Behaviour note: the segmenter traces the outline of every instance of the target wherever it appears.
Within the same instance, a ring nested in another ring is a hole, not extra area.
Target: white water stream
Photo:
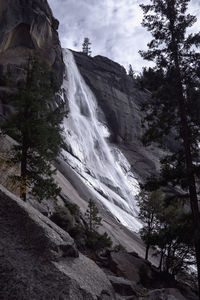
[[[109,134],[108,127],[97,119],[99,110],[96,99],[90,89],[86,84],[79,71],[74,60],[73,55],[70,50],[64,50],[63,54],[66,67],[66,73],[64,78],[63,87],[69,102],[69,114],[64,123],[67,143],[70,151],[63,151],[63,154],[68,163],[76,172],[84,183],[92,190],[94,197],[101,201],[114,216],[124,225],[132,230],[136,231],[142,226],[137,218],[137,209],[135,197],[139,190],[138,183],[133,174],[130,170],[131,168],[129,163],[119,149],[110,145],[107,140]]]

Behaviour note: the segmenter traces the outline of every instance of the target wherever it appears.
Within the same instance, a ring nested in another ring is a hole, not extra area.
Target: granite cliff
[[[62,83],[63,70],[63,66],[61,49],[57,31],[59,23],[53,16],[50,8],[46,0],[41,1],[37,0],[26,1],[20,0],[13,1],[9,0],[2,0],[0,8],[0,65],[14,64],[18,65],[23,62],[30,55],[37,51],[49,64],[58,74],[58,78]]]
[[[147,90],[145,91],[140,89],[136,80],[127,75],[126,70],[119,64],[103,56],[90,57],[78,52],[73,52],[77,65],[84,79],[95,95],[98,103],[105,115],[107,123],[112,134],[111,141],[121,149],[131,164],[133,173],[135,173],[138,179],[141,183],[146,177],[155,173],[159,168],[159,157],[161,153],[158,148],[151,147],[147,149],[144,147],[140,141],[142,134],[141,122],[143,115],[141,111],[141,105],[148,101],[150,94]]]
[[[101,203],[97,203],[103,223],[101,230],[109,233],[115,245],[121,243],[130,253],[125,251],[117,252],[108,250],[107,255],[99,260],[100,267],[93,261],[78,251],[75,243],[70,235],[48,219],[55,207],[55,203],[48,201],[39,204],[33,198],[24,203],[5,188],[5,180],[1,180],[0,195],[0,300],[22,299],[105,300],[130,300],[146,298],[150,300],[167,299],[196,299],[196,295],[188,287],[180,285],[174,281],[167,283],[159,279],[159,275],[155,267],[141,259],[136,252],[143,256],[144,252],[144,246],[137,234],[130,231],[117,220]],[[110,142],[118,146],[123,152],[131,164],[132,170],[139,181],[143,181],[145,177],[155,172],[159,167],[159,152],[157,148],[152,147],[146,150],[139,141],[142,131],[140,122],[142,117],[140,104],[148,100],[149,95],[148,91],[141,91],[138,87],[136,81],[128,77],[123,67],[105,57],[98,56],[93,58],[80,53],[74,52],[75,60],[84,79],[93,92],[105,116],[107,124],[111,132]],[[8,89],[3,75],[10,69],[16,82],[24,77],[23,67],[29,56],[36,53],[48,63],[57,78],[59,85],[61,86],[64,70],[63,57],[57,31],[59,23],[53,16],[46,0],[2,0],[0,6],[0,118],[7,116],[9,112],[9,103],[4,103],[4,94]],[[89,188],[80,179],[77,172],[61,157],[56,179],[62,189],[57,205],[63,206],[68,202],[76,203],[83,214],[86,210],[88,200],[92,194]],[[8,152],[14,141],[9,138],[4,141]],[[140,284],[147,274],[150,286]],[[140,273],[142,267],[145,273],[144,277]]]
[[[12,76],[16,82],[24,78],[25,72],[23,67],[26,63],[29,56],[36,55],[45,61],[53,72],[58,85],[62,84],[64,67],[61,48],[57,30],[58,30],[59,22],[53,16],[47,1],[31,0],[27,1],[21,0],[11,1],[13,0],[2,0],[0,6],[0,113],[1,117],[5,117],[10,111],[9,105],[4,101],[3,97],[4,93],[7,89],[6,84],[4,80],[4,76],[7,72],[11,72]]]

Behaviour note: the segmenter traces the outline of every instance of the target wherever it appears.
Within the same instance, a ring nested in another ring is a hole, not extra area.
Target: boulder
[[[145,275],[146,279],[151,280],[153,277],[153,273],[151,268],[150,263],[141,258],[139,258],[137,254],[135,255],[125,252],[127,251],[123,251],[115,252],[114,251],[110,253],[110,261],[109,265],[113,272],[119,276],[122,276],[127,279],[133,281],[137,283],[139,283],[145,279],[143,278],[142,279],[143,274],[141,273],[145,273]]]
[[[0,190],[0,268],[1,272],[0,281],[0,300],[24,299],[29,300],[49,299],[56,300],[98,300],[115,300],[112,286],[104,272],[91,260],[78,252],[73,239],[64,231],[36,210],[29,204],[22,201],[7,191],[1,185]]]
[[[135,283],[129,280],[125,279],[121,277],[109,276],[109,279],[112,284],[113,288],[114,288],[115,292],[123,296],[137,296],[136,289]]]
[[[193,298],[189,298],[182,295],[178,289],[172,288],[167,289],[167,288],[165,289],[159,289],[151,291],[150,291],[146,294],[145,299],[150,300],[187,300],[189,299],[198,300],[198,296],[197,298],[193,293]],[[137,299],[142,300],[144,299],[144,297],[140,297]]]

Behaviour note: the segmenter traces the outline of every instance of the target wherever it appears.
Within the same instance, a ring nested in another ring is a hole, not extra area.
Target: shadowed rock
[[[1,272],[0,281],[0,300],[7,300],[17,299],[36,300],[42,299],[91,300],[102,299],[103,295],[107,295],[109,300],[114,300],[112,287],[107,277],[101,269],[92,261],[83,255],[78,253],[74,240],[64,231],[28,204],[15,197],[1,187],[0,194],[0,268]]]
[[[2,0],[0,8],[0,64],[4,65],[11,64],[18,65],[25,62],[28,57],[36,52],[40,54],[41,57],[45,59],[50,66],[57,72],[57,78],[61,84],[63,77],[63,68],[62,54],[57,31],[59,23],[53,16],[50,8],[46,0],[38,1],[40,0],[31,0],[27,1],[21,0]]]

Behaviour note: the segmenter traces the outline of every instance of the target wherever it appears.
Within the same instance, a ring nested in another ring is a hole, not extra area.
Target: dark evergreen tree
[[[134,73],[131,63],[129,66],[128,75],[132,78],[134,78]]]
[[[148,255],[150,247],[155,244],[154,240],[153,235],[158,225],[158,222],[157,215],[161,210],[163,197],[164,195],[161,190],[158,190],[151,193],[149,193],[143,190],[138,196],[138,205],[140,210],[138,216],[140,219],[144,224],[143,228],[140,230],[140,234],[142,239],[145,243],[146,246],[145,259],[148,260]]]
[[[163,82],[164,75],[162,70],[153,68],[149,67],[151,68],[143,68],[142,73],[139,77],[138,75],[138,81],[141,89],[146,89],[153,93],[155,92],[162,86]]]
[[[167,198],[166,196],[162,209],[157,215],[158,224],[157,231],[153,234],[154,238],[154,242],[157,247],[160,258],[160,262],[159,269],[174,276],[183,270],[186,270],[189,264],[193,263],[194,252],[193,249],[193,232],[194,228],[193,223],[191,220],[191,215],[186,212],[184,208],[184,203],[182,200],[173,198],[171,202],[167,204]]]
[[[98,216],[99,211],[93,200],[90,199],[88,204],[88,208],[85,214],[86,219],[88,224],[89,230],[91,232],[96,230],[101,224],[101,217]]]
[[[138,203],[140,208],[139,218],[143,221],[144,225],[140,232],[141,237],[146,246],[146,250],[145,259],[148,259],[148,252],[151,246],[155,246],[151,249],[154,251],[154,255],[159,255],[160,259],[159,267],[160,271],[163,271],[174,276],[183,270],[187,269],[188,265],[193,263],[194,252],[193,249],[193,234],[194,228],[193,223],[191,220],[191,214],[185,211],[184,206],[185,201],[177,196],[166,196],[160,189],[151,193],[142,191],[140,194]]]
[[[11,136],[19,143],[11,149],[11,159],[14,164],[20,163],[21,167],[20,174],[13,177],[13,180],[19,182],[20,192],[20,198],[26,202],[27,188],[29,187],[33,196],[34,196],[40,201],[45,198],[56,198],[60,190],[53,178],[56,171],[52,166],[53,162],[59,154],[63,143],[62,128],[61,124],[64,116],[64,107],[59,107],[52,110],[52,101],[54,97],[52,75],[45,63],[40,62],[35,57],[31,57],[28,62],[25,68],[26,78],[16,86],[13,92],[7,96],[9,101],[13,106],[15,111],[8,120],[4,122],[1,126],[3,133]]]
[[[89,56],[91,56],[91,52],[92,54],[91,50],[91,46],[90,48],[91,42],[90,44],[89,38],[85,37],[87,38],[84,38],[84,41],[82,45],[82,52]]]
[[[141,5],[144,12],[143,26],[152,33],[153,39],[148,45],[149,51],[140,53],[146,59],[156,61],[156,69],[164,74],[163,82],[159,89],[154,94],[151,102],[146,109],[148,110],[146,120],[148,124],[148,129],[145,135],[145,143],[156,141],[163,143],[165,135],[172,134],[179,142],[176,153],[164,159],[164,170],[163,175],[167,175],[166,182],[169,180],[175,184],[180,184],[188,190],[195,230],[194,240],[198,273],[199,289],[200,296],[200,215],[198,203],[197,186],[196,182],[199,177],[199,168],[195,161],[199,154],[198,144],[200,139],[199,120],[199,116],[191,109],[198,106],[199,95],[200,54],[197,50],[200,46],[200,33],[194,34],[187,34],[188,30],[196,21],[196,17],[186,13],[189,0],[151,0],[151,5]]]

